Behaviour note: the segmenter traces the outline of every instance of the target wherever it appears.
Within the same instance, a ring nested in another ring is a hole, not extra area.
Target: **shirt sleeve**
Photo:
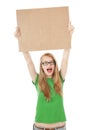
[[[35,86],[37,90],[38,88],[38,73],[36,76],[35,82],[32,81],[32,82]]]

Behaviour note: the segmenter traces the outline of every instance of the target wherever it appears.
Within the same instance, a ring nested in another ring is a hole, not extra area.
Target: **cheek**
[[[45,71],[47,69],[44,67],[42,67],[42,70]]]
[[[53,70],[55,70],[55,66],[53,66]]]
[[[42,67],[43,72],[46,73],[47,70],[46,67]]]
[[[55,66],[52,67],[53,73],[55,72]]]

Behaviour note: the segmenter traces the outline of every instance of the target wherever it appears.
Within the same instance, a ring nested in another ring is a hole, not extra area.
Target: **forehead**
[[[42,62],[45,61],[52,61],[54,59],[52,57],[48,56],[43,56],[42,58]]]

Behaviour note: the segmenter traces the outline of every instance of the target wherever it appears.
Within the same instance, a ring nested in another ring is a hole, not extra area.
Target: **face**
[[[41,63],[42,63],[42,68],[47,78],[48,77],[52,77],[52,76],[54,72],[55,67],[55,63],[51,57],[47,56],[43,56]]]

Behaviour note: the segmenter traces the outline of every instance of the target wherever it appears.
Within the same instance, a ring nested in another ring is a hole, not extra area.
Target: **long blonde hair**
[[[53,75],[53,77],[52,77],[54,81],[54,86],[55,90],[58,94],[62,95],[61,82],[59,74],[58,66],[54,57],[51,53],[45,53],[45,54],[41,56],[40,61],[40,67],[39,78],[38,82],[40,90],[44,93],[44,96],[48,99],[50,99],[50,95],[51,97],[50,92],[50,88],[47,82],[46,81],[46,76],[42,68],[42,66],[41,61],[42,63],[42,58],[45,56],[51,57],[55,63],[55,67]]]

